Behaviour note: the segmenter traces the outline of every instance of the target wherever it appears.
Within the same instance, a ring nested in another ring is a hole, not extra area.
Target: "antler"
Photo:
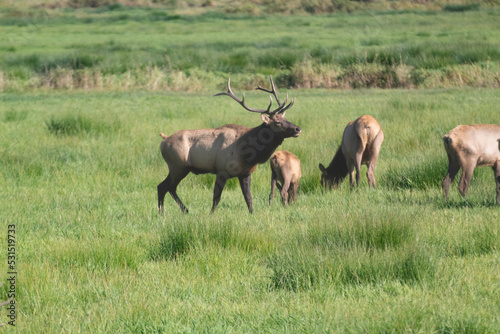
[[[284,112],[291,107],[294,103],[294,99],[287,105],[286,105],[288,98],[288,93],[283,103],[281,103],[278,97],[274,83],[272,78],[270,75],[271,88],[273,89],[269,90],[268,90],[259,86],[256,89],[261,90],[274,95],[275,98],[278,104],[278,108],[273,111],[272,114],[278,113],[282,113]]]
[[[231,89],[230,84],[230,78],[228,78],[228,82],[227,86],[228,90],[227,92],[223,92],[213,95],[215,96],[226,95],[230,97],[236,101],[241,105],[247,110],[253,112],[264,113],[268,114],[270,113],[270,109],[272,105],[272,97],[268,107],[267,110],[250,108],[251,107],[246,106],[245,101],[245,96],[243,93],[243,99],[241,100],[235,95]]]
[[[257,89],[264,91],[268,93],[273,94],[278,104],[278,108],[272,111],[270,111],[273,101],[270,95],[270,103],[267,110],[261,109],[256,109],[246,106],[245,101],[245,96],[243,92],[243,99],[241,100],[235,95],[231,89],[230,84],[230,78],[228,78],[228,86],[227,84],[228,91],[219,93],[213,96],[225,95],[229,96],[235,100],[247,110],[252,112],[265,113],[271,116],[277,113],[284,113],[288,109],[294,104],[294,98],[287,106],[286,103],[288,99],[288,93],[283,103],[280,103],[272,77],[270,76],[272,90],[270,90],[263,88],[258,85]]]

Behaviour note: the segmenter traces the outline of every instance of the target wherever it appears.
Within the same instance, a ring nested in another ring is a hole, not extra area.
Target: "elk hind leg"
[[[370,153],[367,174],[367,176],[369,187],[374,187],[375,189],[376,183],[374,172],[375,168],[378,161],[381,145],[383,141],[384,137],[382,132],[380,132],[376,137],[373,142],[371,146],[371,151]]]
[[[281,192],[282,203],[286,206],[288,205],[288,201],[289,197],[288,191],[290,187],[290,179],[285,177],[282,188],[280,194]]]
[[[346,159],[347,168],[349,176],[349,181],[351,190],[353,189],[355,180],[354,177],[355,177],[354,172],[355,167],[353,163],[350,159]]]
[[[362,159],[363,153],[363,151],[359,152],[359,150],[356,154],[355,161],[356,179],[356,186],[359,187],[360,179],[360,171]]]
[[[274,193],[277,181],[277,176],[275,171],[273,170],[272,169],[271,180],[271,191],[269,197],[269,205],[271,205],[274,197]]]
[[[494,173],[495,173],[496,189],[496,203],[500,205],[500,161],[499,159],[493,167]]]
[[[171,176],[170,174],[157,186],[158,198],[158,211],[163,214],[164,198],[166,194],[169,190],[171,181]]]
[[[186,177],[189,172],[187,171],[181,171],[179,172],[170,172],[166,179],[158,185],[157,189],[158,193],[158,208],[160,213],[162,213],[164,204],[164,198],[167,192],[169,192],[175,201],[179,206],[182,212],[187,213],[188,209],[184,205],[176,193],[176,189],[179,183]]]
[[[188,213],[188,210],[178,196],[176,192],[177,187],[180,182],[188,175],[189,171],[182,171],[175,175],[177,176],[172,178],[172,181],[170,185],[170,189],[169,192],[172,197],[179,206],[182,212],[184,213]]]
[[[288,192],[289,198],[289,203],[294,202],[297,200],[297,196],[298,182],[294,182],[292,183],[291,184]]]
[[[459,191],[461,195],[465,198],[467,194],[470,183],[476,164],[474,163],[465,163],[463,164],[462,165],[462,173],[459,184]]]
[[[447,150],[449,162],[448,169],[447,173],[442,183],[442,188],[445,199],[447,199],[450,186],[454,179],[460,169],[460,166],[457,158],[453,152],[448,152]]]

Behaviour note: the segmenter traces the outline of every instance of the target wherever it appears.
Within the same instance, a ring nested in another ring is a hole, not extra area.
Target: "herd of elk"
[[[448,171],[442,184],[445,199],[447,198],[450,185],[453,180],[460,169],[462,169],[462,174],[458,186],[460,194],[464,197],[466,196],[473,172],[475,167],[492,166],[495,175],[496,187],[496,202],[500,205],[500,125],[477,124],[475,125],[460,125],[456,127],[443,137],[444,146],[447,153],[449,162]]]
[[[354,121],[348,123],[344,130],[341,143],[332,161],[329,166],[325,168],[323,164],[319,163],[319,168],[322,173],[321,178],[321,182],[322,186],[329,189],[338,187],[345,177],[349,174],[350,186],[354,188],[354,169],[356,172],[356,185],[359,186],[360,178],[360,167],[363,164],[368,166],[367,175],[369,186],[375,187],[376,183],[374,175],[374,170],[376,166],[381,146],[384,139],[384,134],[377,120],[373,117],[369,115],[363,115]]]
[[[286,207],[289,202],[294,202],[297,198],[297,190],[299,185],[299,181],[302,175],[301,173],[300,160],[293,153],[286,151],[277,151],[270,157],[271,177],[271,192],[269,198],[269,205],[271,205],[274,197],[275,186],[277,186],[280,191],[282,202]]]
[[[302,129],[284,118],[286,110],[294,105],[293,99],[287,104],[288,97],[281,103],[273,81],[270,77],[271,86],[270,90],[258,86],[257,89],[273,95],[267,109],[256,109],[248,107],[245,103],[245,94],[241,100],[231,90],[229,78],[226,91],[214,96],[226,95],[238,102],[246,110],[261,114],[262,125],[252,128],[231,124],[212,129],[182,130],[168,136],[162,133],[161,153],[169,168],[169,173],[165,180],[158,185],[158,211],[163,213],[164,197],[168,191],[184,213],[188,211],[176,193],[177,186],[190,172],[197,174],[211,173],[216,175],[211,213],[214,212],[220,200],[222,192],[228,179],[238,177],[242,192],[250,213],[253,213],[252,198],[250,188],[251,176],[257,165],[265,162],[270,158],[271,174],[271,191],[268,202],[271,206],[276,185],[280,191],[282,201],[285,206],[296,200],[301,171],[299,158],[287,151],[275,151],[285,138],[298,137]],[[444,144],[449,160],[448,171],[442,184],[445,200],[447,198],[450,185],[461,168],[462,172],[459,184],[459,192],[465,197],[475,167],[491,166],[495,174],[497,201],[500,205],[500,125],[476,124],[478,125],[459,125],[443,137]],[[356,173],[356,184],[359,188],[361,164],[367,165],[367,175],[369,187],[375,187],[376,183],[374,173],[384,136],[383,132],[377,120],[369,115],[363,115],[354,121],[348,123],[344,130],[341,143],[329,166],[325,168],[320,162],[321,185],[329,189],[338,187],[349,173],[351,190],[354,186],[354,170]],[[271,111],[273,96],[278,104],[277,108]]]
[[[169,168],[169,173],[165,180],[158,185],[158,209],[162,213],[165,194],[169,192],[184,213],[188,211],[176,193],[177,186],[190,172],[197,174],[211,173],[216,175],[213,198],[212,213],[216,209],[227,180],[234,177],[238,177],[241,189],[250,213],[253,212],[252,200],[250,188],[251,176],[257,165],[266,162],[285,138],[300,136],[301,128],[285,119],[285,111],[294,105],[294,100],[287,104],[287,97],[283,102],[279,100],[273,80],[270,77],[271,85],[271,91],[258,86],[257,89],[272,94],[279,106],[271,111],[273,101],[272,96],[268,109],[256,109],[248,107],[245,103],[245,96],[241,100],[232,92],[228,79],[227,91],[215,95],[226,95],[237,101],[244,109],[261,114],[262,124],[256,127],[251,128],[239,125],[229,124],[213,129],[181,130],[169,136],[162,134],[161,153]]]

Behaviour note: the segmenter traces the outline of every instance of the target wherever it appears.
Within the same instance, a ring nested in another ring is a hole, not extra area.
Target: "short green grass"
[[[181,129],[211,127],[232,123],[253,126],[259,124],[259,116],[245,111],[232,100],[203,93],[93,92],[5,93],[0,96],[0,221],[4,227],[0,245],[0,258],[6,277],[6,224],[17,225],[17,331],[26,333],[43,332],[141,333],[164,332],[184,333],[313,332],[385,333],[390,332],[495,333],[500,327],[497,311],[500,300],[499,285],[500,207],[495,204],[494,178],[490,168],[476,169],[467,200],[459,197],[456,180],[450,191],[450,199],[445,203],[439,186],[448,165],[440,137],[459,123],[498,123],[499,90],[488,89],[460,90],[356,90],[352,91],[302,90],[287,91],[297,101],[286,117],[304,129],[300,137],[285,140],[281,148],[294,152],[302,161],[303,177],[297,202],[285,209],[278,200],[269,208],[270,172],[267,164],[258,167],[251,180],[255,214],[249,215],[237,182],[230,182],[215,213],[210,215],[214,177],[189,175],[177,189],[190,212],[184,216],[168,195],[164,217],[156,211],[156,186],[169,173],[159,151],[160,131],[169,134]],[[386,137],[376,171],[377,189],[368,189],[364,171],[360,188],[351,192],[346,181],[337,191],[325,192],[320,188],[318,163],[329,163],[339,143],[343,128],[351,120],[366,113],[378,118]],[[247,92],[247,100],[256,106],[268,103],[264,93]],[[0,300],[6,300],[5,283],[0,292]],[[2,311],[0,322],[8,321]]]

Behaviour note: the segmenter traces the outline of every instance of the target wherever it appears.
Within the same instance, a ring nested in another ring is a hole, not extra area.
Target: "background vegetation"
[[[304,14],[284,15],[229,13],[211,8],[140,7],[131,7],[118,3],[98,8],[46,7],[2,7],[0,22],[3,37],[0,41],[0,91],[24,91],[28,89],[140,90],[213,91],[230,75],[241,87],[249,90],[272,74],[280,86],[294,88],[377,88],[496,87],[500,85],[500,54],[499,33],[500,10],[495,7],[465,5],[429,10],[362,10],[353,14],[338,12],[313,16]]]
[[[456,180],[445,203],[439,187],[448,165],[440,137],[460,123],[498,123],[499,44],[498,11],[491,3],[413,2],[348,2],[356,9],[310,16],[303,8],[289,15],[274,15],[266,8],[279,2],[248,2],[254,9],[233,14],[225,7],[239,2],[176,2],[114,2],[96,8],[80,7],[81,1],[34,1],[0,2],[0,219],[6,235],[8,223],[17,225],[17,331],[23,333],[47,332],[136,333],[175,332],[191,333],[310,332],[385,333],[389,332],[496,333],[500,327],[499,245],[500,209],[495,203],[494,177],[490,168],[476,169],[467,200],[459,197]],[[244,90],[250,105],[257,107],[267,105],[267,95],[252,90],[257,83],[266,86],[269,74],[276,78],[280,94],[297,98],[287,118],[304,129],[300,137],[286,140],[281,148],[290,150],[301,159],[303,172],[298,202],[285,210],[277,200],[269,207],[270,174],[268,165],[259,166],[251,179],[255,213],[249,215],[237,182],[229,181],[216,213],[209,215],[214,181],[213,175],[187,176],[177,191],[190,211],[185,216],[167,195],[165,217],[156,212],[156,187],[169,172],[159,152],[160,132],[170,134],[180,129],[214,127],[229,123],[258,126],[259,117],[242,109],[232,99],[211,96],[224,88],[228,75],[238,95]],[[351,192],[346,181],[338,191],[324,192],[320,189],[318,163],[328,163],[339,144],[344,125],[364,113],[378,118],[386,135],[376,172],[378,188],[368,190],[365,174],[360,188]],[[6,274],[6,237],[0,237],[0,262]],[[0,300],[7,300],[7,285],[0,287]],[[8,321],[4,313],[0,313],[0,324]],[[365,89],[369,87],[422,89]],[[355,89],[305,89],[314,87]]]

